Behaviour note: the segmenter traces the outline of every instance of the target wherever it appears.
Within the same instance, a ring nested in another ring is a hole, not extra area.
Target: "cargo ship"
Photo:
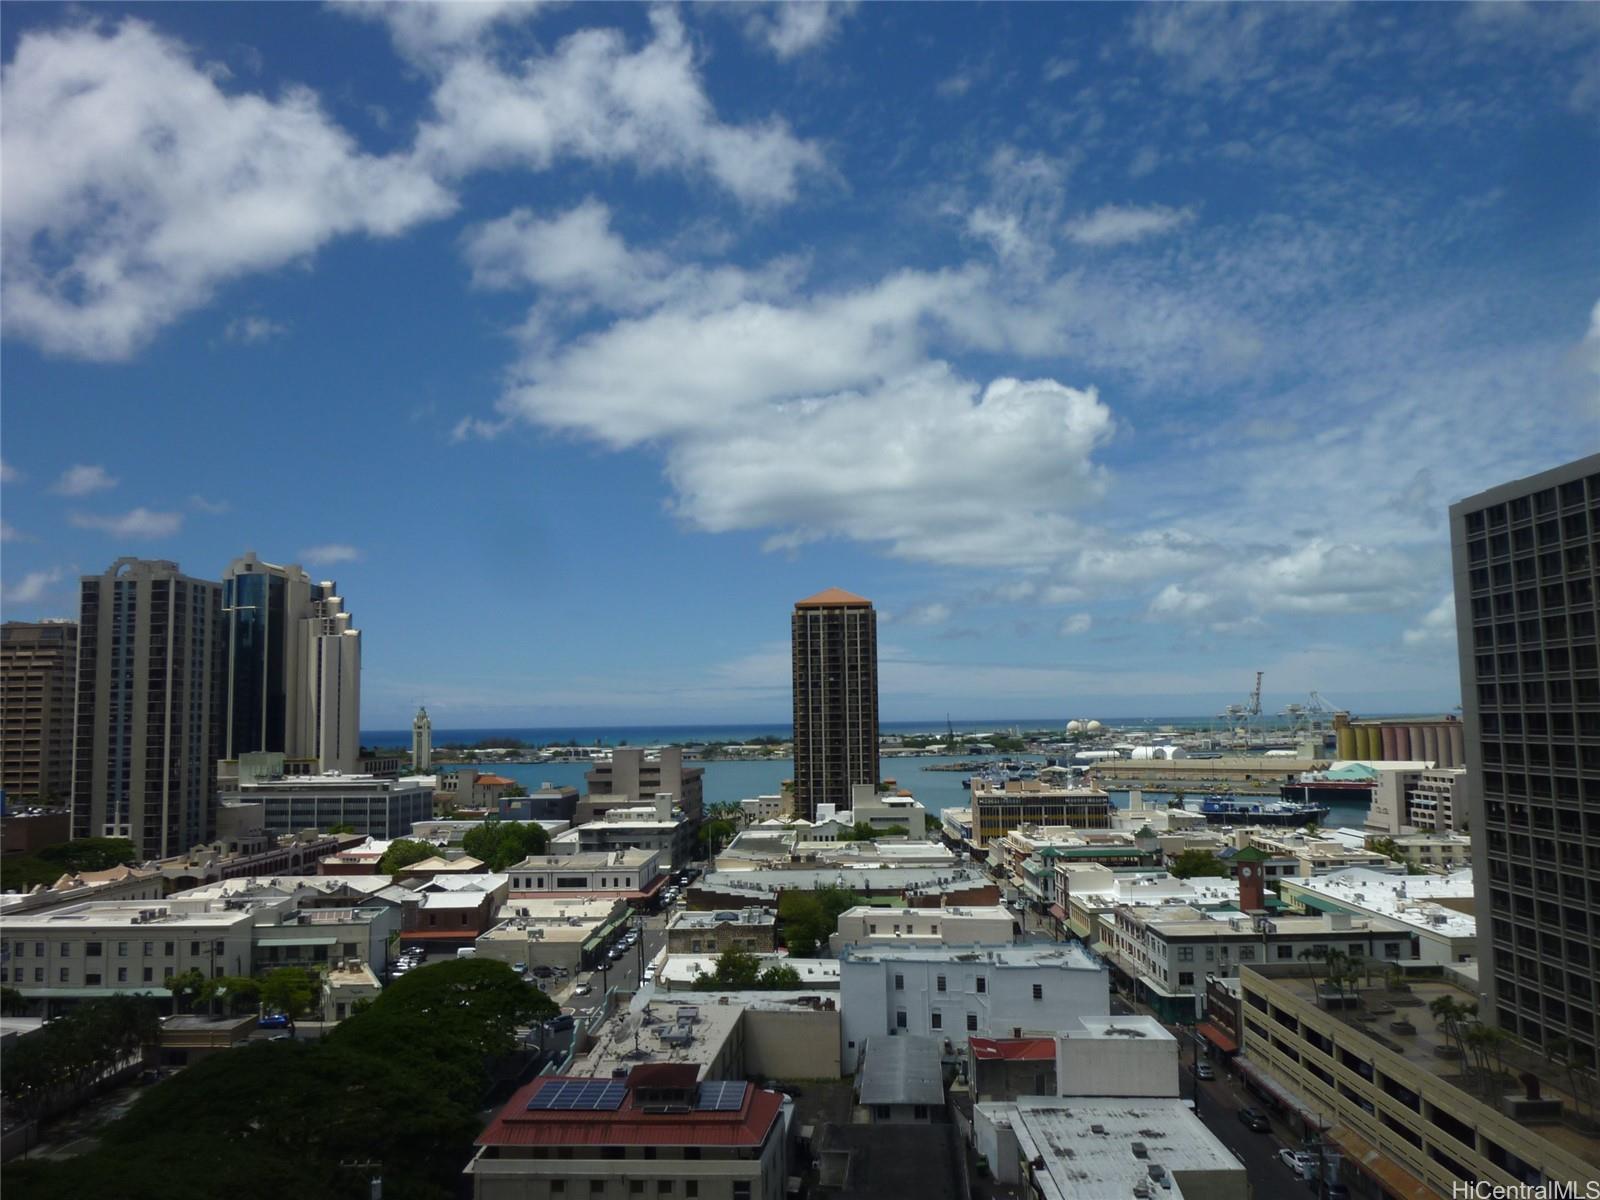
[[[1293,781],[1280,785],[1280,798],[1285,802],[1308,805],[1370,806],[1376,783],[1375,773],[1366,768],[1349,767],[1325,772],[1304,772]]]
[[[1330,811],[1328,805],[1244,798],[1226,794],[1205,797],[1197,809],[1206,819],[1208,824],[1245,825],[1280,825],[1296,827],[1324,820]]]

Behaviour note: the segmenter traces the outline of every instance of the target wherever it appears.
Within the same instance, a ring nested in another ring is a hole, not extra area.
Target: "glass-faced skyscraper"
[[[1597,560],[1600,550],[1600,454],[1495,488],[1452,505],[1450,517],[1477,913],[1481,1013],[1501,1028],[1540,1046],[1565,1038],[1575,1062],[1594,1064],[1600,957],[1600,649],[1597,645]]]
[[[877,783],[879,735],[875,612],[870,601],[834,587],[796,603],[792,616],[792,650],[795,798],[795,814],[813,820],[819,803],[835,803],[842,809],[849,807],[852,784]]]
[[[236,760],[242,754],[263,751],[283,753],[292,770],[356,772],[359,764],[360,638],[332,581],[314,582],[301,567],[264,563],[252,552],[234,561],[224,573],[222,611],[226,624],[228,674],[225,759]]]

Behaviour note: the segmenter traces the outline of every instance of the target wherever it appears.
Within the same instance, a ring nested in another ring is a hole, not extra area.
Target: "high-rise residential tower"
[[[412,747],[413,769],[419,772],[426,771],[431,765],[432,744],[431,735],[431,721],[424,707],[420,707],[413,723],[413,742]]]
[[[82,578],[72,794],[74,837],[115,836],[131,838],[141,857],[156,858],[183,852],[210,838],[214,823],[216,762],[220,756],[226,673],[220,583],[184,576],[175,562],[120,557],[103,575]]]
[[[1565,1038],[1575,1062],[1594,1064],[1600,971],[1600,653],[1596,571],[1600,553],[1600,454],[1466,498],[1450,508],[1458,645],[1466,741],[1469,819],[1477,897],[1479,974],[1482,1018],[1541,1047]]]
[[[40,622],[6,622],[0,629],[0,785],[11,802],[67,801],[71,792],[72,749],[78,629],[75,621],[55,620]]]
[[[237,760],[241,754],[262,751],[283,753],[291,771],[357,771],[360,757],[359,732],[361,641],[332,581],[314,582],[302,568],[264,563],[252,551],[231,563],[223,577],[228,672],[225,759]]]
[[[792,616],[792,646],[795,814],[812,820],[819,803],[835,803],[842,810],[849,807],[852,784],[878,783],[878,745],[879,735],[875,612],[870,601],[834,587],[796,603]]]

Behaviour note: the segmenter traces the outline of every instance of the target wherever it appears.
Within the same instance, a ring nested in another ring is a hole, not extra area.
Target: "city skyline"
[[[360,8],[200,6],[7,6],[4,48],[4,606],[9,620],[75,616],[77,581],[123,556],[166,559],[207,580],[246,550],[338,580],[364,630],[363,725],[403,730],[422,704],[440,728],[785,720],[791,699],[785,617],[795,597],[838,585],[878,603],[883,720],[939,720],[947,710],[1112,715],[1204,713],[1243,699],[1260,668],[1270,707],[1312,691],[1363,712],[1448,711],[1459,702],[1447,513],[1450,502],[1581,455],[1553,430],[1593,430],[1600,419],[1595,124],[1600,27],[1592,7],[1250,7]]]

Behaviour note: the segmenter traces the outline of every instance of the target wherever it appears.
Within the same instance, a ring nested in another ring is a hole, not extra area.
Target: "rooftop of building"
[[[659,857],[659,851],[634,848],[614,849],[616,850],[586,851],[562,854],[531,856],[507,869],[513,872],[573,870],[578,871],[642,868]]]
[[[858,944],[845,947],[841,952],[840,962],[979,962],[1002,968],[1056,967],[1073,970],[1100,971],[1103,967],[1099,960],[1077,943],[1042,942],[1003,946],[931,946],[900,944]]]
[[[1051,799],[1074,800],[1109,800],[1109,793],[1092,785],[1064,786],[1044,780],[1006,780],[998,785],[976,776],[972,781],[971,789],[973,800],[1008,799],[1026,798],[1031,801]]]
[[[1452,1041],[1429,1012],[1429,1005],[1443,997],[1461,1004],[1477,1005],[1478,996],[1449,978],[1425,979],[1408,977],[1405,992],[1392,992],[1375,978],[1373,985],[1358,988],[1359,1008],[1322,1008],[1326,1016],[1362,1035],[1478,1103],[1484,1103],[1482,1094],[1464,1074],[1467,1065],[1456,1057]],[[1509,1077],[1516,1079],[1529,1072],[1538,1079],[1544,1099],[1562,1098],[1569,1110],[1576,1110],[1571,1081],[1562,1067],[1512,1039],[1502,1044],[1499,1052]],[[1251,975],[1263,976],[1304,1003],[1318,1005],[1317,990],[1323,980],[1308,979],[1302,970],[1274,964],[1261,970],[1246,964],[1241,973],[1241,985],[1248,991],[1252,986]],[[1541,1122],[1529,1126],[1537,1135],[1589,1163],[1600,1166],[1600,1139],[1560,1122]],[[1391,1030],[1391,1022],[1408,1019],[1415,1033],[1399,1033]],[[1522,1094],[1520,1083],[1510,1084],[1511,1094]]]
[[[267,876],[239,877],[208,883],[174,893],[167,899],[200,900],[221,900],[259,895],[285,896],[308,891],[323,895],[375,896],[391,886],[391,877],[384,875],[327,875],[307,876],[275,875]]]
[[[648,1073],[636,1083],[633,1076],[612,1080],[559,1076],[542,1076],[517,1091],[476,1141],[478,1145],[592,1148],[598,1153],[574,1157],[599,1157],[600,1148],[616,1146],[682,1146],[752,1148],[760,1146],[782,1111],[783,1095],[742,1081],[703,1080],[682,1088],[676,1078],[651,1080]],[[662,1098],[670,1094],[682,1097],[682,1103]]]
[[[459,892],[488,892],[507,885],[510,877],[504,872],[476,871],[462,874],[450,873],[435,874],[427,879],[411,881],[418,892],[454,891]]]
[[[13,933],[23,930],[58,933],[76,928],[143,927],[154,929],[194,929],[236,925],[250,926],[255,920],[253,911],[247,907],[225,908],[219,905],[179,911],[164,901],[87,901],[36,913],[24,913],[7,917],[6,928]]]
[[[595,1078],[610,1078],[614,1073],[646,1063],[689,1063],[703,1073],[718,1058],[747,1008],[795,1012],[837,1009],[836,1000],[815,991],[706,992],[703,996],[680,993],[658,993],[634,1010],[620,1011],[594,1030],[588,1051],[569,1066],[572,1074]]]
[[[1130,1015],[1084,1015],[1079,1017],[1079,1028],[1058,1032],[1060,1038],[1078,1041],[1100,1040],[1113,1042],[1134,1040],[1175,1041],[1174,1037],[1161,1022],[1152,1016],[1134,1014]]]
[[[424,910],[438,911],[456,909],[474,909],[488,902],[490,898],[488,894],[480,891],[450,891],[427,891],[419,893],[419,907]]]
[[[501,905],[496,915],[500,919],[522,919],[531,924],[579,923],[601,921],[613,914],[621,902],[616,896],[591,896],[584,893],[570,896],[541,896],[512,899]]]
[[[811,890],[829,886],[865,888],[879,892],[917,890],[953,885],[969,887],[993,884],[988,876],[973,867],[933,865],[918,867],[841,863],[811,868],[759,868],[737,871],[719,870],[708,873],[694,886],[703,891],[770,895],[788,889]]]
[[[752,906],[736,910],[701,911],[681,910],[675,913],[668,923],[668,930],[691,929],[711,929],[724,925],[761,926],[773,926],[776,922],[776,915],[772,910],[762,907]]]
[[[1444,874],[1394,875],[1357,866],[1321,876],[1291,880],[1290,896],[1316,907],[1318,901],[1334,905],[1365,910],[1436,936],[1469,937],[1476,935],[1475,900],[1470,866]]]
[[[979,1105],[990,1115],[1011,1125],[1018,1139],[1021,1157],[1034,1163],[1034,1177],[1043,1200],[1102,1200],[1109,1196],[1133,1196],[1136,1183],[1152,1184],[1156,1171],[1178,1175],[1185,1172],[1245,1172],[1245,1166],[1198,1120],[1187,1101],[1174,1098],[1128,1098],[1024,1097],[1010,1103],[986,1103]],[[1157,1185],[1151,1195],[1181,1195],[1181,1182],[1175,1179],[1176,1188],[1170,1194]]]
[[[799,986],[835,992],[839,989],[840,962],[832,958],[802,958],[772,953],[757,954],[758,968],[764,970],[773,966],[783,966],[794,970],[799,977]],[[661,957],[656,980],[664,986],[676,989],[694,988],[698,978],[712,978],[716,972],[718,956],[714,954],[688,954],[670,953]]]
[[[1191,904],[1201,907],[1217,907],[1236,908],[1239,902],[1238,880],[1222,877],[1199,877],[1181,879],[1165,871],[1139,871],[1112,875],[1109,879],[1082,884],[1074,881],[1070,891],[1071,901],[1093,907],[1098,905],[1136,907]]]
[[[411,863],[400,869],[400,873],[408,873],[414,875],[425,873],[436,874],[465,874],[482,872],[485,865],[483,861],[466,855],[455,858],[434,856]]]
[[[795,603],[795,608],[827,608],[836,607],[871,608],[873,603],[865,598],[836,587],[830,587]]]
[[[861,918],[872,917],[879,919],[898,917],[914,923],[920,920],[929,924],[952,920],[994,920],[1015,921],[1015,916],[1011,910],[1003,905],[953,905],[936,908],[890,907],[871,905],[858,905],[844,911],[840,916]]]
[[[329,772],[320,774],[287,776],[272,778],[240,779],[237,784],[240,793],[256,791],[334,791],[353,788],[387,790],[432,790],[435,776],[404,776],[396,778],[368,774]]]
[[[912,1035],[901,1036],[873,1035],[865,1039],[862,1064],[857,1082],[859,1103],[866,1106],[887,1105],[917,1105],[935,1107],[943,1105],[944,1097],[940,1042],[931,1037]]]

